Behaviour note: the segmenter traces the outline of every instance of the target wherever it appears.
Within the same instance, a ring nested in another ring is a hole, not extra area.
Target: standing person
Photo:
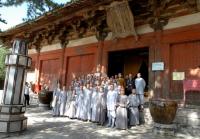
[[[60,104],[59,103],[59,97],[61,92],[60,83],[58,83],[57,86],[58,87],[54,90],[53,95],[52,108],[53,106],[53,116],[59,116],[60,112],[59,111]]]
[[[145,80],[141,77],[141,73],[137,73],[137,78],[135,80],[136,94],[138,98],[139,102],[139,105],[141,106],[139,106],[141,110],[143,110],[144,98],[144,90],[146,85]]]
[[[66,88],[67,87],[63,86],[63,90],[62,88],[60,95],[59,96],[60,107],[59,112],[60,110],[60,116],[64,116],[65,110],[67,99],[67,93]]]
[[[65,111],[64,116],[68,116],[67,113],[68,109],[69,109],[72,97],[72,92],[73,94],[72,90],[72,86],[69,86],[69,89],[67,91],[67,98],[65,107]]]
[[[132,93],[132,89],[135,88],[135,82],[133,76],[132,78],[132,74],[129,74],[127,79],[126,77],[126,94],[127,96]]]
[[[29,105],[30,95],[29,97],[30,89],[29,91],[30,87],[28,82],[25,82],[24,94],[25,98],[25,105]]]
[[[120,86],[121,85],[123,87],[125,87],[125,83],[124,78],[123,78],[121,73],[118,74],[118,79],[117,80]]]
[[[67,110],[65,115],[67,116],[71,119],[77,118],[76,117],[76,96],[77,96],[75,92],[75,90],[72,90],[71,92],[72,94],[69,101],[70,101],[69,104],[69,106]]]
[[[114,87],[112,83],[110,86],[110,89],[107,94],[107,100],[106,98],[107,102],[107,111],[108,121],[108,125],[106,126],[114,128],[115,124],[116,112],[116,105],[118,93],[114,90]]]
[[[76,94],[77,92],[77,98],[76,102],[77,104],[77,108],[76,115],[77,119],[82,119],[83,109],[83,102],[84,96],[83,87],[84,86],[80,85],[80,89],[77,89]]]
[[[85,120],[91,121],[91,102],[92,90],[92,86],[90,89],[90,83],[87,83],[85,88],[84,86],[84,96],[85,94],[84,99],[84,110]]]
[[[124,88],[121,88],[120,93],[120,94],[117,99],[117,103],[116,116],[116,128],[121,129],[127,129],[128,127],[128,121],[127,110],[128,102],[129,104],[128,98],[125,94],[125,92]]]
[[[97,120],[100,125],[103,125],[105,122],[105,118],[106,114],[105,116],[106,112],[106,100],[105,96],[106,98],[105,94],[104,89],[105,88],[101,87],[100,86],[97,100]]]
[[[139,110],[138,112],[139,100],[137,98],[136,94],[136,90],[134,89],[132,89],[132,95],[131,93],[128,97],[129,103],[128,107],[129,113],[128,111],[129,115],[129,125],[132,126],[139,125]]]
[[[98,89],[96,85],[93,89],[93,90],[91,98],[91,121],[93,122],[97,122],[97,115],[96,117],[97,113],[97,103],[98,93]]]

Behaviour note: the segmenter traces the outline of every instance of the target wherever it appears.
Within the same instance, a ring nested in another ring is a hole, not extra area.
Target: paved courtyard
[[[25,131],[21,133],[13,134],[10,135],[0,134],[0,139],[6,138],[13,139],[65,139],[63,138],[70,139],[122,139],[120,138],[127,139],[162,139],[170,139],[175,138],[180,139],[184,139],[199,138],[197,137],[193,137],[189,134],[185,133],[179,133],[176,137],[166,136],[162,136],[154,135],[152,132],[152,124],[147,124],[139,126],[126,130],[122,130],[107,128],[104,126],[99,126],[93,123],[79,121],[77,120],[72,120],[65,117],[61,117],[53,118],[51,115],[51,111],[42,111],[37,107],[33,107],[33,106],[29,108],[28,107],[26,114],[28,118],[28,129]]]

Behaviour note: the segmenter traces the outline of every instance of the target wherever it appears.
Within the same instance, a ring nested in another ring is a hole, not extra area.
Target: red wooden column
[[[159,30],[155,32],[155,36],[154,49],[154,62],[160,62],[162,61],[161,56],[162,39],[161,36],[162,38],[162,32],[163,31]],[[162,93],[162,72],[164,71],[153,71],[154,73],[154,94],[155,98],[161,98],[163,94]]]
[[[40,48],[36,49],[37,53],[36,63],[35,68],[36,77],[35,88],[35,92],[38,93],[39,92],[41,88],[40,87],[39,80],[40,76],[39,78],[40,74],[40,49],[38,49]]]
[[[103,53],[104,41],[100,41],[99,40],[98,44],[97,48],[98,46],[97,51],[97,61],[96,59],[97,63],[96,61],[97,65],[102,65],[102,57]]]
[[[170,75],[170,44],[166,43],[162,43],[161,50],[162,61],[164,62],[164,71],[162,73],[162,89],[163,97],[165,98],[169,98],[170,96],[170,78],[171,80]]]
[[[159,30],[155,32],[155,41],[153,45],[154,45],[154,62],[164,62],[164,70],[162,71],[152,71],[154,75],[154,94],[155,98],[167,98],[169,97],[170,87],[170,71],[169,73],[170,67],[169,59],[170,57],[170,48],[169,44],[163,42],[163,31],[161,30]]]
[[[62,47],[62,52],[61,61],[61,65],[59,75],[59,80],[60,80],[62,85],[66,85],[65,82],[65,71],[64,66],[65,68],[64,64],[65,56],[65,51],[66,47]]]
[[[155,72],[152,71],[152,64],[155,60],[155,51],[154,44],[151,44],[149,47],[149,88],[148,88],[150,92],[154,91],[154,87],[155,85],[154,86],[155,76]]]

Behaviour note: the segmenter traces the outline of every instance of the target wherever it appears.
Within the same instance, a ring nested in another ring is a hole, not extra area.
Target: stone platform
[[[157,135],[158,134],[165,136],[175,136],[176,130],[177,132],[177,128],[176,124],[167,124],[169,125],[165,124],[154,123],[153,128],[153,133]]]

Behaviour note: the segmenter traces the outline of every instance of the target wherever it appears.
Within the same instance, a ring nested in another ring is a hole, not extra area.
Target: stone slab
[[[157,135],[157,134],[165,136],[175,136],[175,134],[177,130],[177,125],[175,124],[167,124],[169,125],[165,124],[154,123],[153,129],[153,133]]]

